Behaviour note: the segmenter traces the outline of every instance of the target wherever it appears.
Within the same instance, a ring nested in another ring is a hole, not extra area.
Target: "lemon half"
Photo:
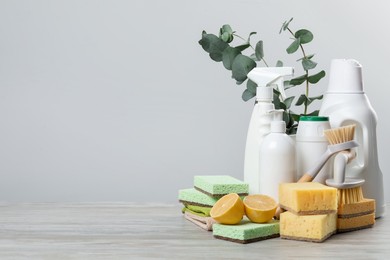
[[[210,215],[213,219],[219,223],[224,224],[236,224],[240,222],[245,212],[243,201],[241,199],[236,193],[230,193],[220,198],[215,204],[210,211]]]
[[[278,205],[274,199],[266,195],[263,195],[257,194],[255,195],[250,195],[245,197],[243,202],[245,207],[245,213],[248,218],[253,222],[258,223],[263,223],[267,222],[273,218],[275,214]]]

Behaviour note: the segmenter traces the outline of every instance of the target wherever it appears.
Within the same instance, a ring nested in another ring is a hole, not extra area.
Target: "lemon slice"
[[[245,213],[248,218],[253,222],[258,223],[263,223],[267,222],[272,219],[276,211],[278,205],[274,199],[266,195],[263,195],[257,194],[255,195],[250,195],[245,197],[243,202],[245,207]]]
[[[222,197],[215,203],[210,212],[210,216],[219,223],[224,224],[236,224],[240,222],[245,212],[243,203],[240,197],[235,193],[231,193]]]

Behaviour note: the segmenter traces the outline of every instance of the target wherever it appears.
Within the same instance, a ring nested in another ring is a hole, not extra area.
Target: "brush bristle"
[[[338,192],[338,205],[345,204],[357,203],[364,199],[363,195],[362,186],[348,189],[339,189]]]
[[[324,130],[324,133],[328,141],[331,145],[338,144],[353,140],[356,125],[349,125],[347,126]]]

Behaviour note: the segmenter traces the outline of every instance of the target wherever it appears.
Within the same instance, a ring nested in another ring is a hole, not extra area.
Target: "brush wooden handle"
[[[307,174],[305,174],[297,181],[298,183],[303,182],[311,182],[313,180],[313,176],[310,175],[306,173]]]

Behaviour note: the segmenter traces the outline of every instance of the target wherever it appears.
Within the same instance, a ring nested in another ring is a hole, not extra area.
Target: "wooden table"
[[[287,240],[277,238],[244,245],[216,239],[212,237],[212,232],[204,231],[183,218],[180,209],[180,205],[166,205],[158,204],[140,205],[129,203],[36,203],[20,204],[0,203],[0,259],[159,259],[284,259],[288,258],[321,259],[341,258],[366,259],[390,259],[390,217],[385,217],[378,219],[376,225],[370,229],[335,235],[323,243],[316,243]]]

